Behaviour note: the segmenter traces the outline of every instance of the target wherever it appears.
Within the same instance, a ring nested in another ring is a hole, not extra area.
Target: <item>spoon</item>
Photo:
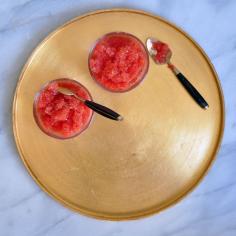
[[[105,117],[118,121],[122,121],[123,119],[123,117],[114,111],[102,105],[96,103],[92,101],[86,100],[79,96],[69,89],[61,87],[60,87],[56,89],[58,90],[57,91],[62,94],[65,95],[69,96],[73,96],[82,102],[88,107],[97,113]]]
[[[146,42],[146,46],[150,56],[151,56],[155,63],[159,65],[166,64],[168,65],[168,69],[169,67],[184,87],[192,97],[202,108],[207,109],[209,106],[205,99],[202,96],[197,90],[187,79],[170,61],[172,54],[171,50],[168,47],[168,51],[165,58],[162,58],[162,60],[159,60],[155,57],[158,55],[158,51],[153,47],[153,44],[156,43],[164,44],[164,43],[154,38],[148,38]]]

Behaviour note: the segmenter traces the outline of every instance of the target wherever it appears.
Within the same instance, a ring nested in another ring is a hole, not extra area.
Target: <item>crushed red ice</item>
[[[170,50],[168,45],[162,42],[158,41],[153,43],[153,47],[156,51],[158,53],[155,55],[155,59],[161,64],[166,63],[166,60],[169,54],[170,54]]]

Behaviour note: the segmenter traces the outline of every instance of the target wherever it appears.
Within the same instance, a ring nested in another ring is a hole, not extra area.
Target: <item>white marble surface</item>
[[[229,236],[236,236],[236,85],[236,72],[235,68],[236,56],[236,0],[200,0],[196,1],[184,0],[141,0],[137,1],[131,0],[50,0],[1,0],[0,5],[0,130],[0,236],[19,236],[38,235],[47,236],[58,235],[115,236],[145,235],[156,236],[216,236],[220,235]],[[162,16],[172,21],[181,27],[196,39],[210,57],[219,75],[225,96],[226,114],[226,122],[224,139],[216,161],[209,173],[204,180],[190,195],[177,205],[157,215],[140,220],[125,222],[113,222],[96,220],[74,213],[60,205],[45,194],[35,183],[26,171],[18,156],[13,139],[11,123],[11,114],[12,98],[19,74],[27,58],[35,46],[51,31],[73,17],[92,10],[113,7],[125,7],[143,9]]]

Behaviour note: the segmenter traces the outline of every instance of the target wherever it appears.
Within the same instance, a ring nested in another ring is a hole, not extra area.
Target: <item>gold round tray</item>
[[[193,189],[204,175],[213,161],[219,146],[223,131],[224,119],[224,110],[222,93],[215,70],[204,52],[189,36],[176,26],[159,17],[141,11],[124,9],[114,9],[92,12],[74,19],[52,33],[36,48],[26,64],[21,74],[15,94],[13,108],[13,124],[14,134],[19,153],[26,167],[31,175],[44,191],[64,205],[74,210],[93,217],[114,220],[132,219],[155,213],[177,202]],[[148,36],[156,37],[169,44],[173,51],[173,62],[201,92],[211,107],[207,110],[201,109],[188,94],[169,69],[165,66],[157,66],[150,60],[149,72],[143,82],[137,88],[125,93],[112,93],[98,86],[90,76],[88,68],[88,57],[89,51],[94,42],[104,34],[116,31],[123,31],[133,34],[144,42]],[[72,78],[83,84],[91,93],[94,100],[107,106],[117,111],[126,118],[121,122],[115,122],[95,114],[90,127],[80,135],[75,138],[67,140],[59,140],[45,135],[38,127],[33,117],[33,104],[34,96],[44,84],[58,78]]]

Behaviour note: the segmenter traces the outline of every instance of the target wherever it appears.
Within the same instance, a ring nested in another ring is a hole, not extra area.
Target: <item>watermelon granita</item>
[[[64,139],[73,137],[77,135],[83,131],[87,128],[91,120],[93,113],[91,109],[87,107],[79,100],[73,96],[64,95],[58,92],[57,89],[59,87],[63,87],[69,89],[79,96],[87,100],[92,100],[91,96],[86,88],[76,81],[68,79],[58,79],[52,81],[45,85],[41,91],[37,94],[34,103],[34,116],[37,123],[43,132],[53,137]]]
[[[154,57],[156,61],[160,64],[165,64],[167,61],[167,59],[171,52],[169,46],[166,44],[160,41],[155,41],[157,42],[153,42],[152,48],[156,50],[156,55]]]
[[[146,50],[143,44],[139,39],[132,35],[127,33],[121,32],[115,32],[107,34],[97,41],[89,56],[89,66],[90,72],[93,78],[101,85],[108,90],[115,92],[124,92],[130,90],[136,86],[142,81],[146,74],[148,70],[149,62],[149,58]]]

